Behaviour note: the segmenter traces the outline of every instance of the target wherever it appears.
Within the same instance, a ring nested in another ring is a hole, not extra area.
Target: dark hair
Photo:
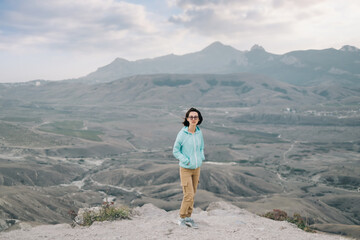
[[[198,125],[200,125],[202,123],[203,119],[202,115],[201,115],[200,111],[194,108],[190,108],[186,113],[185,115],[184,122],[183,121],[184,126],[188,126],[190,125],[188,121],[187,120],[188,116],[189,117],[190,112],[197,112],[198,114],[199,120],[197,124]]]

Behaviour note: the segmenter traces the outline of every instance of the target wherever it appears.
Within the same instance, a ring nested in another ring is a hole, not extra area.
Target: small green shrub
[[[278,221],[282,221],[287,220],[288,217],[286,212],[278,209],[273,209],[273,212],[269,212],[263,215],[264,217]]]
[[[273,209],[273,211],[272,212],[268,212],[261,216],[274,220],[279,221],[285,221],[285,220],[296,225],[297,225],[297,227],[307,232],[311,232],[313,233],[317,232],[315,231],[308,226],[301,215],[297,213],[294,213],[293,217],[288,217],[287,213],[284,211],[277,209]]]
[[[83,224],[84,226],[88,226],[92,225],[93,222],[98,221],[111,221],[121,219],[130,219],[130,209],[126,207],[114,207],[113,202],[109,203],[108,202],[104,202],[99,212],[89,211],[85,212],[83,216]]]
[[[300,215],[300,214],[295,213],[292,218],[289,218],[288,221],[298,226],[299,228],[304,230],[306,226],[306,225],[303,218]]]

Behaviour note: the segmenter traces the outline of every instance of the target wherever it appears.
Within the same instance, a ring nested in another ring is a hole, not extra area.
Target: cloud
[[[181,7],[197,6],[216,5],[230,5],[238,3],[249,3],[252,1],[250,0],[174,0],[175,4]]]
[[[1,0],[0,5],[0,70],[1,74],[0,82],[26,81],[36,79],[57,80],[83,76],[112,61],[117,57],[133,60],[159,56],[171,53],[182,54],[197,50],[203,46],[203,42],[196,37],[189,35],[187,30],[183,28],[174,28],[173,24],[167,21],[169,15],[159,15],[157,10],[152,11],[153,4],[143,6],[139,0],[136,5],[133,1],[103,0],[54,0],[50,1],[36,0]],[[166,14],[165,7],[160,11]]]
[[[215,37],[223,35],[234,37],[255,34],[260,37],[266,34],[275,34],[284,35],[296,32],[297,27],[323,17],[326,19],[337,16],[333,11],[325,12],[330,9],[327,5],[329,1],[322,0],[318,1],[306,0],[301,1],[293,0],[239,0],[175,0],[174,2],[178,7],[182,9],[181,13],[170,17],[169,21],[175,24],[181,25],[196,33],[207,36],[213,36]]]
[[[89,48],[105,48],[110,45],[116,45],[119,41],[128,37],[133,38],[152,34],[157,31],[156,23],[151,18],[143,6],[120,1],[110,0],[80,0],[74,1],[54,0],[50,1],[34,0],[28,0],[26,1],[14,1],[8,11],[1,13],[0,18],[0,48],[5,49],[13,48],[42,47],[85,50]]]

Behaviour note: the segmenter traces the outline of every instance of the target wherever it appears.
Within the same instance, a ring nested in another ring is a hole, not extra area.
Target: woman
[[[179,160],[181,185],[183,190],[183,198],[180,209],[180,218],[178,222],[180,226],[187,226],[195,228],[199,228],[191,217],[194,203],[194,198],[199,181],[200,173],[200,166],[205,158],[204,153],[204,142],[202,133],[198,125],[200,125],[203,120],[200,112],[194,108],[190,108],[186,113],[184,121],[184,126],[178,134],[173,149],[173,155]]]

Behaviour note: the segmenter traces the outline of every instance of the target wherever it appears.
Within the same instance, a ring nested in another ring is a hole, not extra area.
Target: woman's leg
[[[193,174],[192,177],[193,184],[194,194],[195,196],[199,182],[200,174],[200,168],[196,168],[198,169],[195,169]]]
[[[193,177],[193,173],[195,171],[191,169],[187,169],[180,167],[180,174],[181,184],[183,191],[183,199],[181,205],[179,215],[180,213],[180,218],[183,218],[191,216],[194,200],[194,194]]]
[[[189,206],[188,212],[186,216],[187,217],[191,217],[191,215],[193,211],[194,200],[197,189],[199,183],[200,173],[200,168],[198,168],[193,170],[191,178],[193,189],[193,197],[191,206]]]

